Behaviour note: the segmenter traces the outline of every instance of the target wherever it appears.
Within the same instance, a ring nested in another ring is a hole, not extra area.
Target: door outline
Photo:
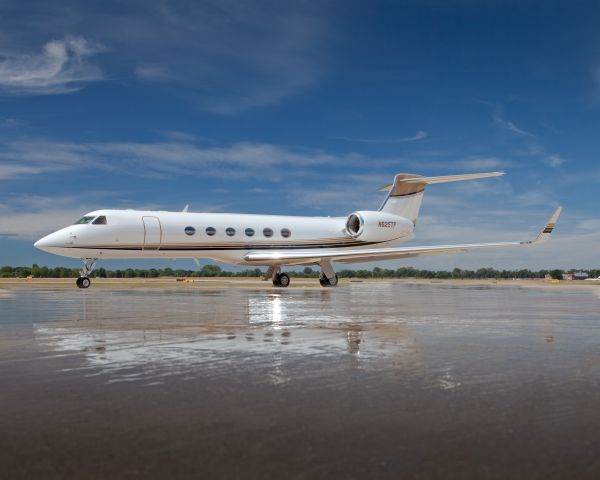
[[[155,216],[143,216],[142,218],[144,229],[143,250],[156,250],[160,249],[162,242],[162,226],[159,218]],[[158,226],[158,242],[148,242],[149,233],[152,233],[152,227],[155,227]]]

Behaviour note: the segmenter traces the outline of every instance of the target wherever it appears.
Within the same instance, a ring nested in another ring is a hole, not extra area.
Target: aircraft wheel
[[[273,286],[277,287],[281,286],[279,282],[280,276],[279,274],[278,274],[274,276],[272,281],[273,285]]]
[[[338,278],[337,273],[334,278],[335,279],[329,279],[323,275],[322,274],[319,278],[320,285],[323,287],[333,287],[337,286],[338,282]]]
[[[290,278],[288,274],[284,273],[281,274],[277,276],[279,277],[278,282],[280,287],[288,287],[290,283]]]
[[[79,277],[76,282],[77,286],[84,289],[89,287],[91,284],[91,282],[89,278],[87,277]]]

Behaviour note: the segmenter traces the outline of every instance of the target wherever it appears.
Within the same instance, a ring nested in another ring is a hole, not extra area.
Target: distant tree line
[[[371,270],[355,270],[345,269],[338,272],[339,278],[413,278],[436,279],[532,279],[543,278],[548,274],[557,279],[561,279],[565,270],[558,269],[533,271],[528,269],[512,270],[498,270],[490,267],[473,270],[455,268],[451,271],[439,271],[416,269],[412,267],[403,267],[396,269],[388,269],[377,267]],[[259,277],[263,272],[258,268],[232,272],[223,270],[218,265],[206,265],[197,270],[177,269],[168,268],[160,269],[126,269],[108,270],[104,268],[98,268],[92,273],[91,277],[112,278],[148,278],[171,277]],[[79,269],[40,266],[34,264],[30,267],[18,267],[4,266],[0,268],[0,278],[15,278],[31,276],[38,278],[75,278],[79,276]],[[319,270],[307,267],[302,270],[287,272],[290,276],[300,278],[318,278]],[[600,269],[591,269],[585,270],[574,269],[588,273],[593,278],[600,276]]]

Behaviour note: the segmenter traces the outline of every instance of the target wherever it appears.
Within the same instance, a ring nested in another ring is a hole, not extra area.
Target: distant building
[[[588,273],[581,271],[577,272],[563,273],[563,280],[570,280],[568,281],[575,280],[585,280],[589,277]]]

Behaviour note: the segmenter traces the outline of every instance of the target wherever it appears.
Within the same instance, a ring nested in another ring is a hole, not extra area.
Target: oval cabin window
[[[234,228],[230,227],[226,229],[226,234],[229,236],[234,236],[236,232],[236,230]]]
[[[287,238],[291,236],[291,231],[289,229],[285,228],[284,227],[281,231],[281,236],[285,238]]]
[[[251,228],[246,228],[245,231],[246,236],[252,237],[255,233],[255,231]]]
[[[190,236],[194,235],[196,233],[196,229],[195,228],[191,226],[187,226],[184,231],[185,231],[186,234]]]
[[[270,228],[264,228],[263,231],[263,235],[266,237],[272,237],[273,233],[273,230]]]
[[[206,231],[206,234],[210,236],[214,236],[216,232],[216,229],[212,227],[207,227],[205,231]]]

